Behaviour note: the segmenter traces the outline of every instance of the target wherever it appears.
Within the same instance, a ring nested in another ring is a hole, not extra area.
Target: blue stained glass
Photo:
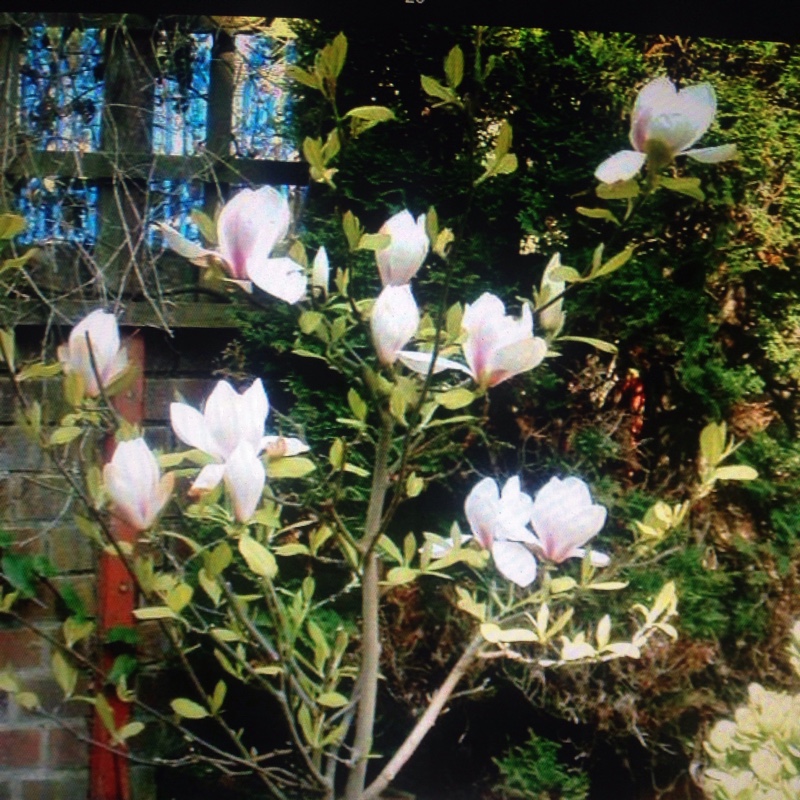
[[[100,124],[103,99],[103,83],[98,78],[98,70],[101,63],[103,50],[103,36],[99,29],[71,30],[39,26],[29,30],[27,45],[22,54],[20,68],[20,123],[22,131],[32,138],[38,149],[89,152],[98,149],[100,138]]]

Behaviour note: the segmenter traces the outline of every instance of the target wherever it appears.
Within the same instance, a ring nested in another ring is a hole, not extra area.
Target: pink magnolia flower
[[[269,403],[261,381],[257,379],[246,391],[240,394],[226,381],[220,381],[207,399],[203,413],[185,403],[172,403],[170,407],[171,423],[176,436],[186,444],[203,452],[212,457],[215,463],[204,466],[189,491],[195,494],[210,490],[217,486],[226,475],[226,464],[241,442],[247,442],[255,455],[265,451],[271,457],[292,456],[306,451],[310,448],[298,439],[264,434],[265,423],[269,410]],[[243,461],[241,456],[236,463]]]
[[[115,513],[137,531],[142,531],[151,527],[171,495],[174,484],[174,473],[168,473],[162,476],[156,459],[142,437],[133,440],[121,442],[117,445],[111,461],[104,466],[103,475],[105,488],[112,501]]]
[[[632,114],[630,140],[635,150],[623,150],[606,159],[595,171],[595,177],[605,183],[628,180],[638,173],[649,157],[659,169],[669,164],[677,155],[686,155],[703,163],[716,163],[734,158],[736,154],[735,144],[690,150],[711,125],[716,112],[716,97],[713,87],[705,82],[678,90],[668,78],[660,77],[648,83],[638,94]]]
[[[206,267],[215,262],[220,263],[227,274],[248,291],[252,291],[251,282],[267,293],[292,304],[302,299],[306,293],[307,277],[302,267],[288,257],[270,258],[271,253],[279,241],[285,238],[289,230],[290,214],[288,203],[282,194],[269,185],[257,190],[245,189],[239,192],[223,207],[218,220],[218,250],[206,249],[186,239],[173,229],[163,224],[157,225],[169,247],[198,266]]]
[[[462,349],[471,375],[482,388],[492,387],[513,376],[533,368],[543,360],[547,350],[546,341],[533,335],[533,321],[530,309],[527,305],[523,306],[521,319],[515,319],[506,314],[503,302],[493,294],[485,293],[477,301],[466,306],[461,324],[466,334]]]
[[[370,324],[373,342],[379,359],[384,365],[393,365],[398,358],[403,348],[416,333],[420,320],[419,310],[409,285],[396,286],[386,285],[373,305],[370,320]]]
[[[533,542],[534,549],[541,557],[558,564],[569,558],[576,557],[582,558],[585,554],[584,545],[598,533],[605,523],[607,514],[606,508],[592,502],[588,487],[581,479],[570,477],[562,480],[554,476],[536,495],[530,514],[530,519],[535,536]],[[592,552],[592,562],[598,566],[605,566],[609,561],[608,555]]]
[[[121,347],[118,325],[114,315],[100,310],[94,310],[72,329],[67,344],[58,347],[57,355],[65,373],[77,373],[81,375],[86,393],[91,397],[96,397],[100,392],[97,377],[104,387],[113,381],[128,365],[126,351]],[[95,362],[96,370],[92,367],[89,347]]]
[[[393,216],[380,228],[379,233],[391,236],[391,243],[381,250],[376,251],[376,259],[383,286],[401,286],[410,282],[422,265],[428,253],[429,242],[425,229],[425,215],[420,215],[416,222],[407,209]]]
[[[501,494],[494,479],[485,478],[472,489],[465,501],[465,513],[471,529],[480,545],[490,551],[498,571],[505,577],[523,588],[529,585],[536,579],[537,565],[534,555],[526,545],[535,543],[536,539],[527,527],[531,514],[533,502],[529,496],[521,491],[519,478],[515,476],[507,480]]]

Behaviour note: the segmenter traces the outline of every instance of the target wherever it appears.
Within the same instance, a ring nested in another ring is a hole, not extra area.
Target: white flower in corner
[[[120,442],[117,446],[110,462],[104,466],[103,477],[106,490],[112,501],[114,513],[137,531],[143,531],[151,527],[159,514],[168,501],[174,487],[174,473],[169,473],[162,476],[156,459],[142,437],[130,441]]]
[[[207,399],[203,413],[185,403],[172,403],[170,407],[171,423],[176,436],[184,443],[205,453],[213,458],[215,462],[202,468],[190,491],[194,494],[212,490],[226,475],[226,464],[241,442],[246,442],[256,456],[265,450],[269,457],[292,456],[308,451],[309,447],[296,438],[263,435],[269,408],[269,403],[261,381],[257,379],[246,391],[240,394],[226,381],[220,381]],[[237,463],[242,461],[241,455]]]
[[[560,563],[568,558],[577,557],[582,558],[585,554],[584,545],[598,534],[605,523],[607,515],[606,507],[593,503],[587,485],[579,478],[569,477],[563,480],[555,477],[541,488],[534,499],[530,515],[531,524],[534,532],[533,545],[538,555],[554,563]],[[598,566],[605,566],[610,561],[606,554],[591,552],[592,563]]]
[[[289,233],[290,213],[287,199],[273,187],[266,186],[256,190],[245,189],[239,192],[223,207],[218,220],[218,250],[206,249],[186,239],[173,229],[162,223],[157,225],[169,247],[198,266],[206,267],[215,262],[220,263],[231,279],[250,292],[251,282],[263,291],[291,304],[298,302],[306,295],[307,277],[301,265],[286,257],[271,258],[270,254],[278,243]]]
[[[466,306],[461,323],[466,335],[462,348],[470,373],[482,389],[492,387],[513,376],[534,368],[543,360],[547,350],[546,340],[533,336],[533,320],[530,308],[526,304],[522,309],[521,317],[516,319],[506,314],[503,302],[493,294],[485,293],[476,301]]]
[[[606,159],[595,171],[595,177],[604,183],[628,180],[636,175],[649,158],[657,170],[672,162],[676,156],[685,155],[703,163],[716,163],[736,157],[736,145],[690,149],[710,127],[716,112],[716,97],[713,87],[706,82],[678,90],[668,78],[662,77],[649,82],[638,94],[632,114],[630,140],[634,150],[623,150]]]
[[[376,252],[376,259],[383,286],[399,286],[410,283],[422,265],[429,251],[429,242],[425,228],[426,217],[422,213],[415,222],[409,211],[405,210],[390,218],[379,230],[379,234],[388,234],[391,238],[390,245]]]
[[[57,355],[65,373],[78,373],[82,377],[86,394],[95,398],[100,392],[97,377],[105,388],[112,381],[128,366],[126,351],[121,347],[118,325],[114,315],[100,310],[94,310],[72,329],[67,344],[58,347]],[[92,365],[92,355],[94,359],[96,370]]]
[[[528,586],[535,580],[537,572],[536,558],[527,546],[537,541],[527,526],[532,510],[533,502],[529,496],[521,491],[519,478],[515,476],[507,481],[501,493],[494,479],[485,478],[472,489],[465,502],[465,513],[473,534],[482,547],[489,550],[499,572],[510,581],[522,587]]]
[[[409,285],[395,286],[389,285],[383,289],[372,307],[370,324],[373,342],[380,362],[386,365],[393,365],[398,358],[403,348],[412,338],[416,332],[420,321],[419,310]]]

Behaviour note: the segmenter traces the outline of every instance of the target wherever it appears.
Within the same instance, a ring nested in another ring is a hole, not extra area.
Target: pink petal
[[[738,156],[736,144],[727,144],[718,146],[685,151],[683,154],[701,163],[718,163],[734,159]]]
[[[207,432],[205,418],[199,411],[183,403],[171,403],[170,408],[170,415],[172,427],[176,435],[183,443],[216,457],[221,457]]]
[[[224,479],[226,488],[231,500],[237,521],[244,523],[251,519],[259,503],[266,481],[266,475],[264,467],[254,450],[247,442],[241,442],[226,463]]]
[[[264,251],[259,251],[254,253],[248,258],[246,266],[246,274],[255,285],[263,291],[288,303],[293,304],[298,302],[305,297],[308,279],[305,272],[300,265],[286,257],[273,259],[265,257]]]
[[[471,529],[481,546],[488,549],[494,539],[494,534],[498,514],[499,492],[496,482],[491,478],[487,477],[480,481],[470,492],[465,501],[465,514]]]
[[[613,183],[631,179],[642,169],[647,156],[641,152],[623,150],[606,159],[597,168],[594,174],[597,179],[604,183]]]
[[[535,580],[537,572],[537,563],[534,555],[521,544],[515,542],[497,541],[491,547],[492,557],[499,572],[506,578],[519,586],[524,588],[528,586]]]
[[[214,489],[223,480],[225,473],[225,464],[208,464],[202,468],[192,485],[189,491],[190,496],[197,496]]]
[[[215,261],[222,261],[221,256],[215,251],[207,249],[183,237],[180,233],[163,223],[156,223],[155,226],[163,236],[167,247],[197,266],[208,267]]]

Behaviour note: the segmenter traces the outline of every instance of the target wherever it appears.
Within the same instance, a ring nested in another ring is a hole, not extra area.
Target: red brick
[[[44,650],[42,638],[27,629],[0,629],[0,665],[10,664],[17,668],[36,666],[41,664]]]
[[[22,800],[86,800],[88,793],[88,771],[82,770],[73,770],[68,773],[48,779],[34,780],[27,780],[22,782]]]
[[[67,730],[59,728],[49,730],[49,750],[47,762],[49,768],[84,767],[88,764],[88,745]],[[71,725],[77,732],[86,733],[85,724],[82,731],[78,726],[82,723],[74,723]]]
[[[75,528],[65,526],[56,528],[48,532],[48,555],[52,564],[60,573],[89,571],[93,569],[95,563],[92,545],[88,538]]]
[[[35,729],[18,729],[12,730],[0,731],[0,768],[20,768],[36,766],[40,763],[42,747],[42,731]]]

